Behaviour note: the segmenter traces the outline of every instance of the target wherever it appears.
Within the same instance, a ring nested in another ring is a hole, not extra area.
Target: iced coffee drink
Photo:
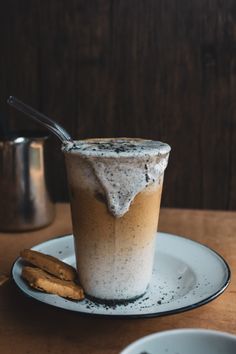
[[[149,284],[152,272],[155,236],[157,229],[164,171],[167,165],[170,149],[169,145],[155,141],[139,139],[119,138],[115,139],[92,139],[77,141],[73,144],[67,144],[63,149],[65,156],[70,193],[73,229],[78,274],[80,282],[88,296],[102,300],[125,301],[137,298],[144,294]]]

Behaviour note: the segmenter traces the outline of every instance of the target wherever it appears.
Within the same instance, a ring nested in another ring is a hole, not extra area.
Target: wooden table
[[[197,309],[176,315],[147,319],[122,319],[89,317],[51,307],[28,299],[19,292],[11,279],[0,287],[0,353],[8,354],[13,353],[23,354],[51,353],[60,354],[64,353],[103,354],[116,354],[129,343],[145,335],[158,331],[177,328],[190,327],[197,327],[214,329],[236,333],[236,212],[200,211],[168,209],[162,209],[160,219],[159,230],[185,236],[209,246],[221,254],[228,262],[232,271],[232,280],[230,286],[221,296],[212,302]],[[71,232],[70,210],[68,204],[58,204],[56,221],[50,226],[38,231],[15,234],[0,233],[0,271],[10,274],[12,264],[18,255],[20,250],[26,247],[30,247],[45,240]]]

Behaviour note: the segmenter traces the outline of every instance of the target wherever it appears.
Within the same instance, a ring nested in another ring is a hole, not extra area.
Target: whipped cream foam
[[[109,212],[116,217],[122,217],[129,209],[130,205],[137,194],[149,187],[161,181],[165,169],[167,165],[170,149],[169,145],[158,141],[139,139],[117,138],[115,139],[95,139],[79,140],[72,143],[65,143],[62,148],[63,152],[78,155],[85,160],[90,167],[86,172],[86,178],[90,178],[94,180],[94,175],[99,186],[105,195]]]

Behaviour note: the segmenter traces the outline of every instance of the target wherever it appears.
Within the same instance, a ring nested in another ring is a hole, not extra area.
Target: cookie
[[[25,266],[22,270],[22,276],[28,283],[32,288],[45,292],[52,294],[58,295],[62,297],[67,298],[74,300],[84,300],[84,293],[82,288],[78,285],[72,281],[68,281],[59,279],[54,276],[49,274],[43,270],[36,267]]]
[[[37,267],[63,280],[72,281],[72,280],[76,280],[77,276],[76,270],[71,266],[67,264],[52,256],[41,253],[40,252],[29,249],[24,249],[26,250],[21,251],[20,255],[24,260]]]

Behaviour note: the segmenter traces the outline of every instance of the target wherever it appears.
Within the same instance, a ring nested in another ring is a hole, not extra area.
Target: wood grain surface
[[[217,209],[236,209],[236,203],[236,129],[235,118],[236,99],[236,5],[234,0],[187,0],[177,1],[169,0],[131,1],[96,0],[92,1],[75,0],[47,1],[9,0],[2,3],[0,14],[0,41],[1,45],[0,86],[1,111],[9,118],[11,129],[39,129],[36,125],[8,107],[5,102],[8,95],[15,95],[62,123],[74,137],[81,138],[90,137],[127,136],[144,137],[168,142],[173,148],[165,180],[166,189],[163,198],[163,206]],[[51,185],[55,200],[68,200],[64,162],[58,142],[52,138],[48,159],[48,169],[54,181]]]
[[[171,316],[146,319],[129,319],[97,318],[90,316],[85,316],[51,307],[31,300],[21,294],[11,280],[0,286],[0,352],[5,354],[48,353],[62,354],[66,353],[86,354],[117,354],[126,346],[133,341],[143,336],[159,331],[177,328],[207,328],[230,332],[236,334],[236,246],[235,240],[236,226],[236,213],[232,212],[161,209],[159,230],[181,235],[202,243],[212,248],[223,256],[228,262],[232,272],[231,284],[225,292],[215,300],[197,309]],[[52,225],[44,229],[28,233],[14,234],[0,234],[0,271],[9,274],[12,264],[18,255],[20,250],[26,247],[30,247],[53,237],[71,232],[69,205],[65,204],[57,204],[57,218]]]

